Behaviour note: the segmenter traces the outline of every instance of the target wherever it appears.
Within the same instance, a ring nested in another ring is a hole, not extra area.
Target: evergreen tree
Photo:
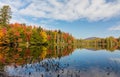
[[[11,8],[7,5],[5,6],[3,6],[0,10],[0,24],[3,26],[7,27],[8,23],[9,25],[9,21],[11,18]]]

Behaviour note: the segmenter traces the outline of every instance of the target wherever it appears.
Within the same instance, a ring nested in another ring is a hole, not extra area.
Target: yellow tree
[[[40,34],[41,39],[41,43],[46,43],[47,41],[47,35],[45,31],[41,31]]]

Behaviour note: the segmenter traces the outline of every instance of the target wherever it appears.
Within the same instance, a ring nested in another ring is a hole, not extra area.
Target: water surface
[[[1,70],[1,75],[6,75],[12,77],[14,76],[19,77],[119,77],[120,75],[120,50],[109,51],[105,50],[93,50],[74,48],[73,46],[65,47],[52,47],[50,48],[42,46],[43,47],[39,47],[23,48],[25,47],[19,48],[5,48],[5,50],[3,51],[1,51],[0,58],[1,66],[2,72]]]

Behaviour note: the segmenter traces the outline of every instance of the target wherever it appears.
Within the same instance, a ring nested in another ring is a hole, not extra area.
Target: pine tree
[[[3,6],[0,10],[0,22],[1,26],[7,27],[8,23],[9,25],[9,21],[11,18],[11,8],[7,5],[5,6]]]

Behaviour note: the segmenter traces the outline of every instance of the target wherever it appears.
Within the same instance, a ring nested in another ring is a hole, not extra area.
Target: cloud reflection
[[[93,66],[86,69],[82,67],[79,69],[77,69],[73,67],[72,68],[70,67],[66,64],[66,65],[67,66],[63,66],[64,64],[63,65],[58,62],[60,61],[50,59],[48,60],[44,60],[41,62],[40,63],[28,64],[21,66],[17,66],[14,64],[6,66],[4,69],[9,75],[9,76],[13,76],[28,77],[118,77],[120,76],[120,72],[119,71],[115,72],[117,71],[111,69],[110,67],[104,68],[97,67]]]

